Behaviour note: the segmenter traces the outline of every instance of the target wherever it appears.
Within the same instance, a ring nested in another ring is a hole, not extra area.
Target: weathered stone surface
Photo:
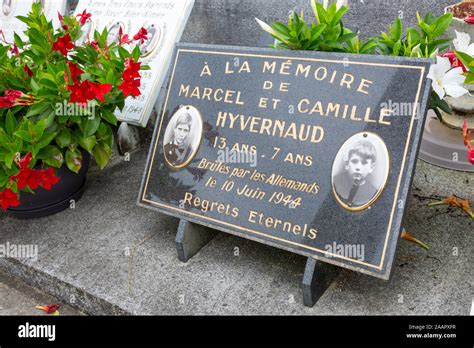
[[[80,315],[84,315],[79,311],[75,310],[68,305],[63,305],[58,299],[28,285],[19,279],[0,272],[0,315],[31,315],[38,316],[47,315],[44,311],[36,309],[35,307],[56,303],[60,305],[59,311],[61,316]]]

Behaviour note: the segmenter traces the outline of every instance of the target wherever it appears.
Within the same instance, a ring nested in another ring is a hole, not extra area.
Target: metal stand
[[[303,285],[303,304],[308,307],[313,307],[318,300],[334,280],[339,273],[340,269],[337,267],[317,260],[313,258],[309,257],[306,264],[302,285]]]
[[[178,259],[183,262],[187,262],[191,258],[202,248],[213,239],[217,235],[217,231],[211,229],[204,226],[198,225],[185,220],[180,220],[180,221],[176,238],[176,246],[178,255]]]
[[[303,278],[303,301],[305,306],[309,307],[313,307],[314,305],[333,281],[339,272],[339,268],[335,266],[322,262],[310,257],[307,261]],[[191,258],[217,235],[217,231],[185,220],[180,220],[176,240],[176,246],[178,255],[178,259],[182,262],[186,262]]]

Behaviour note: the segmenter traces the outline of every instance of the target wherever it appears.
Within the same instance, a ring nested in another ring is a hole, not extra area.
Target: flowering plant
[[[54,168],[59,168],[65,163],[70,170],[76,173],[82,168],[82,149],[92,155],[101,169],[105,167],[111,156],[114,139],[112,127],[118,123],[113,111],[123,108],[127,97],[140,95],[140,70],[149,69],[139,63],[140,51],[139,46],[124,48],[134,41],[141,42],[148,39],[144,28],[131,39],[120,31],[118,42],[108,42],[106,28],[102,33],[96,32],[81,43],[82,27],[91,15],[85,11],[76,17],[58,15],[62,26],[56,30],[41,12],[41,3],[33,4],[29,16],[17,16],[19,20],[26,23],[25,40],[15,33],[13,43],[0,43],[0,205],[3,209],[20,205],[20,191],[27,191],[31,193],[40,186],[47,190],[59,181]]]

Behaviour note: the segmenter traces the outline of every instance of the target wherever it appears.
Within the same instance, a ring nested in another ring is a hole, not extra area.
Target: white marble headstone
[[[86,29],[102,31],[106,26],[109,30],[109,40],[117,39],[120,26],[122,26],[123,33],[132,37],[142,27],[147,28],[149,38],[141,47],[142,53],[141,62],[150,66],[151,70],[141,71],[141,88],[142,95],[136,98],[129,98],[122,112],[117,110],[116,115],[119,120],[131,124],[145,127],[149,119],[167,73],[174,47],[181,37],[194,4],[194,0],[80,0],[74,13],[79,14],[85,10],[92,15],[89,22],[85,24]],[[130,47],[136,47],[134,42]]]
[[[43,6],[43,10],[45,15],[49,20],[53,20],[53,24],[56,29],[59,25],[58,12],[64,15],[66,8],[66,0],[0,0],[0,30],[2,30],[6,40],[9,44],[14,41],[13,37],[15,32],[21,37],[24,37],[23,32],[26,28],[26,24],[14,17],[19,16],[26,16],[31,11],[31,7],[34,2],[41,2]]]

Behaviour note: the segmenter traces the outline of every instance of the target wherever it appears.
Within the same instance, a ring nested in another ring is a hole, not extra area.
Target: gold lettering
[[[292,84],[288,83],[283,83],[283,81],[280,85],[280,89],[278,89],[282,92],[288,92],[289,90],[289,86]]]
[[[364,90],[364,88],[369,88],[373,83],[372,81],[364,79],[362,79],[358,88],[357,91],[368,95],[369,94],[368,91]]]
[[[268,90],[272,89],[273,85],[274,84],[270,81],[265,81],[263,87],[264,90]]]
[[[270,64],[268,61],[266,61],[264,62],[263,73],[264,73],[268,70],[270,70],[270,73],[273,74],[275,73],[276,65],[276,61]]]
[[[380,113],[379,122],[381,124],[387,125],[391,125],[391,122],[389,121],[385,121],[384,118],[390,116],[392,112],[391,111],[390,109],[382,108]]]
[[[354,76],[350,74],[346,73],[344,73],[340,83],[340,86],[346,85],[349,90],[351,87],[351,85],[354,81]]]

